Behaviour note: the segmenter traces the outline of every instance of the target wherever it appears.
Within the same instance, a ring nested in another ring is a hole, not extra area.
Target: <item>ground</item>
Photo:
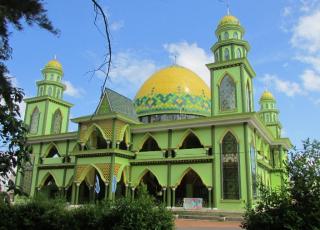
[[[219,222],[204,220],[190,220],[182,219],[178,219],[176,220],[175,221],[175,225],[177,230],[194,230],[199,229],[204,230],[208,229],[223,230],[240,230],[240,222]]]

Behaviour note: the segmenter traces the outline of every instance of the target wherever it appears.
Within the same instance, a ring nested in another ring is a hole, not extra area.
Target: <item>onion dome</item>
[[[219,26],[230,25],[240,25],[240,22],[235,16],[231,15],[227,15],[225,16],[220,20],[219,25]]]
[[[61,73],[62,75],[63,71],[62,66],[60,62],[58,60],[54,59],[50,61],[46,64],[44,69],[46,72],[50,71],[54,70],[52,71],[57,71]]]
[[[140,117],[148,115],[161,114],[186,114],[204,116],[210,116],[211,112],[211,107],[210,92],[209,88],[201,78],[189,69],[179,66],[173,66],[162,69],[155,73],[148,79],[145,82],[135,96],[134,103],[137,114]]]
[[[265,90],[262,95],[260,99],[260,101],[270,100],[275,101],[275,99],[271,92],[267,90]]]

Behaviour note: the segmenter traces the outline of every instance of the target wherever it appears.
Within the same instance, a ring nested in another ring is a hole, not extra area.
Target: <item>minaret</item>
[[[212,108],[212,116],[224,114],[252,112],[254,110],[252,78],[256,76],[247,58],[247,54],[250,49],[248,42],[243,39],[245,31],[237,18],[229,13],[221,19],[215,32],[217,38],[217,42],[211,48],[215,58],[215,62],[207,65],[211,74],[211,86]]]
[[[259,113],[260,117],[263,122],[271,131],[275,138],[279,138],[281,135],[281,128],[282,128],[281,124],[279,120],[279,111],[276,107],[276,101],[274,97],[270,92],[266,90],[262,95],[259,102],[260,104],[260,109]]]
[[[25,120],[25,124],[29,126],[29,136],[42,135],[57,134],[67,132],[68,128],[69,116],[71,104],[63,100],[63,93],[66,87],[61,81],[63,76],[63,71],[62,66],[55,58],[47,63],[44,69],[42,70],[43,80],[37,81],[37,96],[32,98],[25,99],[26,105]]]

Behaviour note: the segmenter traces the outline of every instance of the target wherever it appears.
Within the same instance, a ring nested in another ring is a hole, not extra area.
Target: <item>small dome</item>
[[[55,59],[54,59],[50,61],[46,64],[45,69],[53,69],[58,70],[62,72],[63,71],[61,63]]]
[[[239,21],[235,16],[231,15],[227,15],[225,16],[220,20],[219,25],[219,26],[230,25],[240,25],[240,22]]]
[[[209,116],[211,112],[211,107],[210,92],[209,88],[206,84],[200,77],[190,70],[186,68],[178,66],[170,66],[172,67],[165,68],[155,73],[148,79],[145,82],[137,93],[134,102],[136,110],[139,117],[142,116],[154,114],[161,114],[176,113],[191,114],[203,116]]]
[[[260,99],[260,101],[265,100],[271,100],[275,101],[275,99],[271,92],[267,90],[265,90],[262,95]]]

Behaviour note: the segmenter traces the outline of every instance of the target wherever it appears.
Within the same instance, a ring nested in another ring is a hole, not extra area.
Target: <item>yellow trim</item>
[[[103,130],[98,124],[94,123],[88,128],[88,129],[85,133],[84,137],[82,141],[85,143],[88,141],[93,131],[95,131],[94,127],[95,128],[97,128],[103,137],[106,141],[109,140],[106,136]]]
[[[79,178],[75,178],[78,180],[76,182],[81,184],[84,179],[85,179],[87,175],[90,171],[90,170],[94,169],[97,170],[97,171],[99,174],[101,178],[104,182],[107,182],[103,175],[103,174],[99,168],[100,167],[95,166],[94,164],[90,164],[89,166],[88,164],[81,174]]]

